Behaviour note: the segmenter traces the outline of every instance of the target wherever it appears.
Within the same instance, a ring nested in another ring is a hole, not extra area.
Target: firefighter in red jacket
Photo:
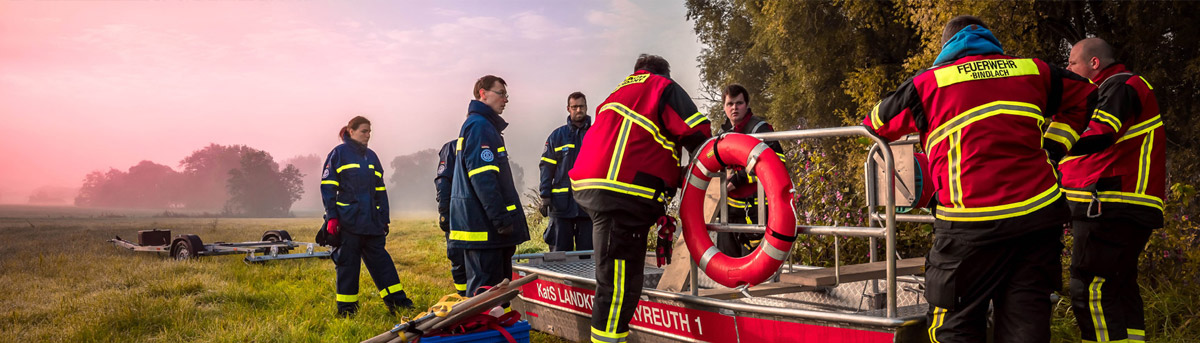
[[[709,121],[697,108],[683,88],[669,78],[669,64],[663,57],[642,54],[635,63],[634,74],[628,76],[598,108],[595,120],[579,151],[574,167],[569,173],[576,201],[592,218],[597,281],[598,285],[593,303],[591,342],[624,342],[641,293],[648,229],[666,212],[664,207],[679,186],[682,173],[680,166],[681,147],[694,152],[711,134]]]
[[[1089,108],[1093,108],[1097,89],[1084,78],[1039,60],[1004,55],[999,43],[981,20],[972,16],[959,16],[948,22],[942,34],[943,47],[932,68],[923,71],[899,86],[874,108],[863,124],[888,141],[918,131],[925,151],[929,154],[938,203],[935,215],[935,237],[926,261],[926,299],[930,305],[928,334],[933,342],[986,342],[986,320],[989,304],[994,308],[994,342],[1048,342],[1050,338],[1051,293],[1061,287],[1061,229],[1070,217],[1052,163],[1068,153],[1088,123]]]
[[[1084,341],[1114,341],[1145,342],[1145,329],[1143,305],[1137,282],[1137,262],[1152,231],[1163,226],[1163,201],[1165,194],[1165,138],[1158,106],[1150,84],[1142,77],[1127,70],[1125,66],[1114,61],[1112,47],[1098,37],[1079,41],[1071,50],[1068,69],[1091,80],[1099,85],[1099,102],[1088,129],[1071,154],[1097,152],[1084,156],[1068,156],[1059,166],[1062,176],[1062,184],[1073,213],[1072,233],[1074,237],[1070,285],[1073,309]]]
[[[741,84],[730,84],[723,89],[724,111],[727,119],[720,127],[717,134],[732,132],[747,134],[775,132],[772,125],[752,113],[750,106],[751,99],[747,90]],[[728,222],[735,223],[755,224],[765,222],[766,218],[758,218],[758,206],[767,204],[759,204],[757,197],[757,178],[742,170],[734,170],[728,183]],[[717,233],[716,244],[720,252],[730,256],[737,257],[749,255],[761,241],[763,234],[741,233]],[[774,150],[781,160],[786,159],[779,141],[766,141],[767,146]]]

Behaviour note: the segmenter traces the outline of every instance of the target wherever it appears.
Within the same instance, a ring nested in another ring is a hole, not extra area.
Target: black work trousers
[[[515,246],[486,249],[463,249],[464,255],[464,264],[466,268],[467,282],[467,288],[472,296],[479,293],[484,286],[494,286],[504,280],[512,278],[512,257],[515,252]]]
[[[592,308],[591,335],[592,341],[623,342],[628,335],[630,322],[637,307],[643,286],[647,240],[646,236],[659,217],[666,213],[663,205],[653,200],[601,190],[584,190],[575,193],[577,202],[590,216],[593,222],[593,235],[595,255],[597,287]]]
[[[358,304],[360,265],[365,264],[370,275],[379,291],[379,295],[389,307],[399,304],[402,300],[407,298],[401,285],[395,265],[385,247],[386,235],[360,235],[347,232],[341,232],[342,245],[334,251],[331,257],[336,266],[337,284],[337,292],[336,299],[339,312],[356,312]]]
[[[1071,266],[1070,287],[1073,311],[1083,340],[1098,342],[1120,341],[1145,342],[1145,329],[1144,308],[1138,284],[1137,264],[1153,229],[1131,220],[1102,218],[1073,221],[1072,235],[1074,239]]]
[[[551,217],[548,230],[553,230],[551,234],[554,238],[551,244],[551,251],[568,251],[593,250],[593,223],[591,218],[585,217]]]
[[[467,274],[464,262],[465,254],[463,249],[450,247],[447,243],[447,249],[446,251],[447,257],[451,263],[451,276],[457,293],[462,296],[467,296]],[[449,241],[449,234],[447,231],[445,235],[448,243]]]
[[[1053,225],[1015,238],[985,245],[974,245],[959,239],[947,237],[936,237],[926,260],[926,298],[930,304],[928,333],[933,342],[986,342],[989,303],[994,309],[994,343],[1015,342],[1028,343],[1049,342],[1052,310],[1051,293],[1061,288],[1062,225]]]

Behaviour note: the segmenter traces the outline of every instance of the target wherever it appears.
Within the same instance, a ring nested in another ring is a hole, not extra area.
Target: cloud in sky
[[[700,86],[695,60],[701,48],[679,2],[613,0],[576,2],[540,1],[495,2],[291,1],[78,1],[9,1],[0,3],[0,111],[0,154],[10,161],[0,171],[0,202],[24,202],[18,195],[44,185],[78,185],[87,171],[127,168],[145,159],[171,166],[207,143],[244,144],[271,152],[278,160],[309,153],[324,155],[336,144],[335,131],[353,115],[364,114],[375,123],[371,147],[385,159],[434,147],[457,136],[474,80],[487,73],[505,77],[513,97],[504,117],[513,123],[505,134],[509,150],[529,174],[536,174],[536,157],[548,132],[565,122],[565,96],[576,89],[589,95],[589,104],[595,107],[630,70],[638,52],[657,53],[672,61],[672,76],[692,93]]]

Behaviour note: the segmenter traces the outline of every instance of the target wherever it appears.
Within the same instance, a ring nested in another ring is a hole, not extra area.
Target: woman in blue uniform
[[[410,308],[413,303],[407,297],[399,280],[395,266],[385,247],[386,236],[389,231],[389,213],[388,200],[384,184],[382,164],[375,153],[367,147],[371,132],[371,122],[362,116],[355,116],[338,134],[343,143],[334,148],[327,158],[322,173],[321,190],[328,233],[335,235],[340,234],[341,246],[334,251],[332,259],[336,265],[337,285],[337,312],[340,317],[354,314],[358,307],[360,260],[365,264],[378,289],[378,293],[391,313],[395,313],[397,307]]]

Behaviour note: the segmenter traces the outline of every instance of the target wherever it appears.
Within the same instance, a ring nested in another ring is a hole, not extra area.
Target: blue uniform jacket
[[[508,153],[500,132],[509,125],[487,105],[478,101],[472,101],[469,106],[467,118],[463,125],[457,142],[450,205],[450,226],[449,245],[454,248],[469,249],[489,249],[515,246],[529,239],[528,227],[519,194],[515,187]],[[497,230],[511,225],[511,232],[501,235]]]
[[[439,225],[444,232],[449,232],[449,223],[450,201],[452,190],[454,167],[456,156],[455,151],[457,140],[451,140],[442,146],[439,152],[439,162],[436,175],[434,181],[436,189],[436,200],[438,204],[437,208],[439,215]]]
[[[363,145],[351,140],[347,137],[343,137],[344,142],[333,149],[327,157],[322,173],[321,192],[326,219],[339,218],[339,230],[361,235],[384,235],[388,233],[390,221],[388,199],[384,183],[382,164],[375,153]]]
[[[591,117],[586,118],[582,127],[575,127],[568,116],[566,125],[560,127],[553,131],[547,139],[541,159],[540,166],[540,181],[539,190],[541,198],[550,200],[550,215],[556,217],[570,218],[587,217],[586,213],[581,210],[573,198],[570,179],[568,173],[573,167],[584,137],[591,125]]]

